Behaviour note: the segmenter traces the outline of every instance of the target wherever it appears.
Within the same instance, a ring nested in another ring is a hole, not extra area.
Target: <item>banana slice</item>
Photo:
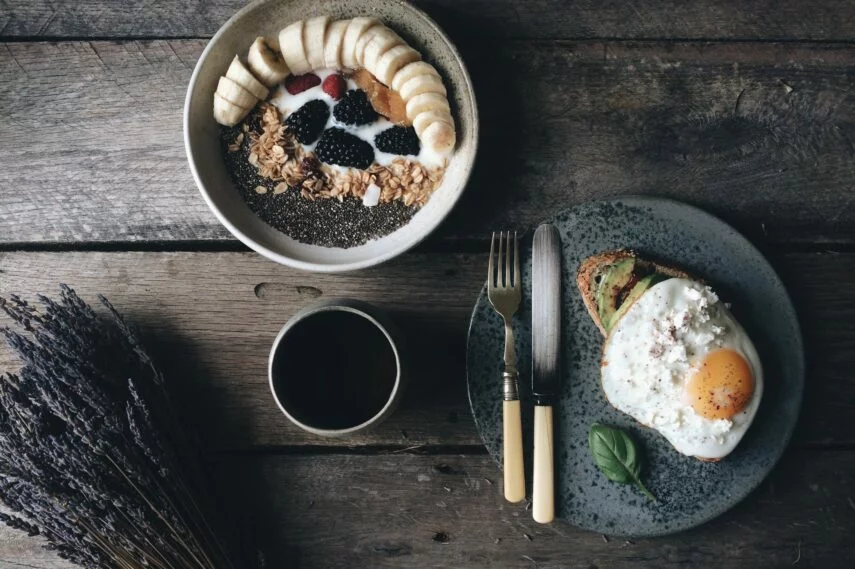
[[[414,77],[425,74],[430,74],[439,77],[438,73],[434,67],[428,63],[421,61],[417,61],[406,65],[396,72],[391,82],[390,88],[399,92],[403,84]]]
[[[446,89],[441,79],[435,75],[427,74],[423,74],[412,78],[403,84],[399,91],[400,96],[407,102],[416,96],[425,93],[436,93],[445,97],[447,93]]]
[[[313,69],[320,69],[324,68],[324,55],[326,35],[330,21],[330,16],[322,16],[309,19],[306,22],[303,31],[303,44],[305,51],[306,59]]]
[[[438,153],[447,153],[454,149],[456,142],[456,134],[453,125],[442,121],[438,121],[430,124],[423,132],[421,137],[421,141]]]
[[[266,99],[269,93],[268,88],[258,81],[248,69],[244,65],[236,54],[226,73],[226,77],[232,80],[261,100]]]
[[[441,111],[450,112],[450,106],[446,97],[437,93],[423,93],[405,101],[406,105],[407,116],[410,120],[414,120],[419,114],[430,111]]]
[[[270,88],[284,79],[290,72],[289,67],[279,52],[276,40],[271,40],[264,37],[258,37],[251,46],[248,53],[247,62],[250,69],[255,76],[263,83]]]
[[[345,32],[342,47],[341,59],[344,67],[351,69],[356,69],[360,67],[357,57],[357,44],[364,33],[372,27],[378,25],[378,21],[373,18],[361,17],[351,19]]]
[[[377,35],[386,33],[382,30],[387,30],[386,26],[381,23],[375,25],[368,28],[361,34],[356,43],[354,57],[357,63],[357,66],[364,68],[364,54],[367,44]]]
[[[342,60],[342,48],[345,32],[351,20],[339,20],[330,24],[328,29],[324,47],[324,67],[328,69],[340,69],[344,67]]]
[[[239,123],[250,111],[250,109],[246,109],[235,105],[224,98],[217,93],[214,93],[214,99],[213,112],[215,120],[222,125],[231,127]]]
[[[366,41],[364,50],[362,52],[362,58],[361,62],[363,67],[376,75],[377,64],[381,56],[391,49],[397,46],[406,45],[406,42],[392,30],[386,27],[377,26],[368,31],[373,35]]]
[[[417,115],[413,121],[413,126],[418,136],[421,138],[428,127],[437,122],[444,122],[453,127],[453,120],[450,112],[444,111],[427,111]]]
[[[280,31],[278,35],[279,46],[285,63],[292,74],[299,75],[307,73],[311,71],[312,67],[308,61],[303,40],[305,22],[301,20],[291,24]]]
[[[384,53],[375,64],[375,69],[368,69],[376,78],[389,87],[398,70],[408,64],[421,59],[420,53],[409,46],[404,44],[393,47]]]
[[[242,87],[230,78],[222,76],[219,81],[216,92],[224,99],[235,105],[244,109],[252,109],[258,101],[257,97]]]

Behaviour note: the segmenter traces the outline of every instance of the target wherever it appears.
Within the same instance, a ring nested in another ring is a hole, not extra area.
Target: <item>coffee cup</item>
[[[346,436],[376,426],[393,412],[401,398],[406,377],[403,363],[400,334],[383,310],[354,299],[330,298],[300,310],[284,325],[274,341],[269,358],[268,371],[270,387],[276,403],[289,420],[306,431],[323,436]]]

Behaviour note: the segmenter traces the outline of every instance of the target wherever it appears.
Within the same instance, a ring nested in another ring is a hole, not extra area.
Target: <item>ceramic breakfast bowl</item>
[[[252,249],[277,262],[303,270],[322,272],[350,271],[375,265],[403,253],[421,241],[436,228],[451,210],[464,190],[475,159],[478,135],[478,115],[471,81],[459,53],[437,24],[421,11],[407,3],[396,0],[357,0],[337,1],[297,0],[262,0],[240,10],[216,33],[202,54],[193,73],[186,96],[184,114],[184,135],[186,151],[193,176],[204,199],[222,224],[237,238]],[[409,222],[385,236],[351,248],[333,248],[301,243],[267,224],[252,212],[237,190],[226,167],[220,140],[220,127],[212,117],[213,97],[220,76],[224,75],[235,54],[245,54],[255,38],[262,35],[273,36],[290,22],[326,14],[335,19],[370,16],[382,21],[400,35],[440,72],[448,89],[448,97],[456,123],[457,143],[441,184],[426,203]]]

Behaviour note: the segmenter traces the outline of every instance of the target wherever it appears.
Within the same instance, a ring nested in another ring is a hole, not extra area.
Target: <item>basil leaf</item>
[[[609,480],[623,484],[632,483],[644,494],[653,501],[657,499],[645,488],[640,479],[641,461],[635,443],[629,434],[622,430],[597,423],[593,423],[589,429],[589,448],[600,471],[604,473]]]

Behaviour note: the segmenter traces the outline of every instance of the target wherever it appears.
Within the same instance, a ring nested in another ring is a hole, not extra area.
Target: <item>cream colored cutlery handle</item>
[[[503,439],[504,443],[503,456],[504,484],[504,496],[510,502],[514,503],[523,500],[525,496],[525,485],[523,457],[520,400],[503,400]]]
[[[534,419],[534,446],[533,491],[533,519],[540,523],[551,523],[554,519],[554,499],[553,416],[552,407],[536,405]]]

